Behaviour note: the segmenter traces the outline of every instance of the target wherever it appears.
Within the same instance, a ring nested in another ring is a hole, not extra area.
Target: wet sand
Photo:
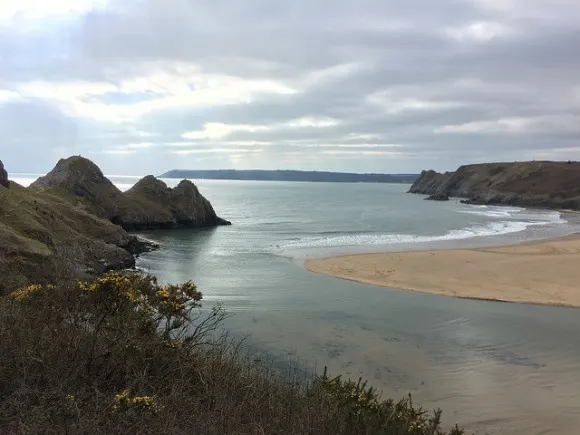
[[[353,255],[311,260],[305,262],[305,267],[313,272],[373,285],[454,297],[574,307],[580,307],[580,237],[573,236],[568,238],[502,247],[432,251]]]

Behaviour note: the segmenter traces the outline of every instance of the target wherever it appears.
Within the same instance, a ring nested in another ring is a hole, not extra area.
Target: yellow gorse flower
[[[154,396],[130,396],[129,392],[126,390],[121,393],[116,395],[113,400],[113,410],[116,412],[122,412],[130,410],[135,410],[148,411],[154,413],[159,412],[162,408],[155,400]]]
[[[15,300],[19,301],[23,301],[32,297],[37,294],[42,290],[43,286],[37,284],[31,285],[26,287],[22,289],[17,290],[8,295]]]

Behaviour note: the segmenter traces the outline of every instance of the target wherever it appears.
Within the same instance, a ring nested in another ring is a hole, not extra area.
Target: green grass
[[[90,283],[68,281],[55,286],[31,286],[0,298],[0,433],[15,434],[300,434],[361,434],[456,435],[463,432],[456,428],[446,433],[441,427],[439,411],[429,414],[414,406],[408,397],[398,401],[381,399],[374,390],[361,381],[354,382],[322,373],[305,382],[297,382],[297,376],[281,375],[266,364],[255,361],[239,344],[218,332],[225,314],[223,309],[201,310],[202,295],[192,283],[161,288],[152,277],[110,273]]]

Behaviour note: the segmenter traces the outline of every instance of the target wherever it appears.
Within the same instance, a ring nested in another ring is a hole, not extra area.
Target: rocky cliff
[[[145,177],[125,193],[116,188],[93,162],[80,156],[74,156],[69,158],[60,160],[52,171],[32,184],[30,188],[43,190],[52,189],[74,195],[88,210],[100,217],[107,219],[129,231],[164,228],[201,227],[226,225],[230,222],[218,217],[208,200],[202,196],[195,185],[188,181],[183,181],[174,189],[169,188],[165,183],[150,175]]]
[[[95,164],[84,158],[76,156],[66,159],[62,159],[50,173],[36,181],[29,189],[14,183],[8,183],[2,166],[0,173],[0,294],[28,284],[54,281],[60,278],[76,278],[99,274],[107,270],[129,268],[135,265],[134,255],[152,249],[152,245],[129,234],[125,230],[206,226],[230,224],[224,220],[217,217],[210,203],[199,192],[193,183],[184,180],[174,190],[152,176],[145,177],[126,193],[121,192],[106,178]]]
[[[528,161],[530,162],[500,163],[478,164],[461,166],[454,172],[438,173],[434,171],[423,171],[408,192],[429,195],[445,195],[456,197],[466,198],[468,203],[526,206],[550,208],[580,210],[580,163],[570,162]]]
[[[2,162],[0,159],[0,186],[8,188],[10,185],[10,183],[8,179],[8,175],[7,172],[4,167]]]

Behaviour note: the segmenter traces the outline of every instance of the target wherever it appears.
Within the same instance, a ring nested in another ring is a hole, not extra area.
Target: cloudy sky
[[[61,157],[79,153],[91,158],[110,174],[157,174],[172,168],[311,169],[363,172],[415,172],[424,168],[451,169],[462,163],[535,159],[580,159],[580,1],[574,0],[241,0],[10,0],[0,5],[0,157],[10,172],[46,172]]]

